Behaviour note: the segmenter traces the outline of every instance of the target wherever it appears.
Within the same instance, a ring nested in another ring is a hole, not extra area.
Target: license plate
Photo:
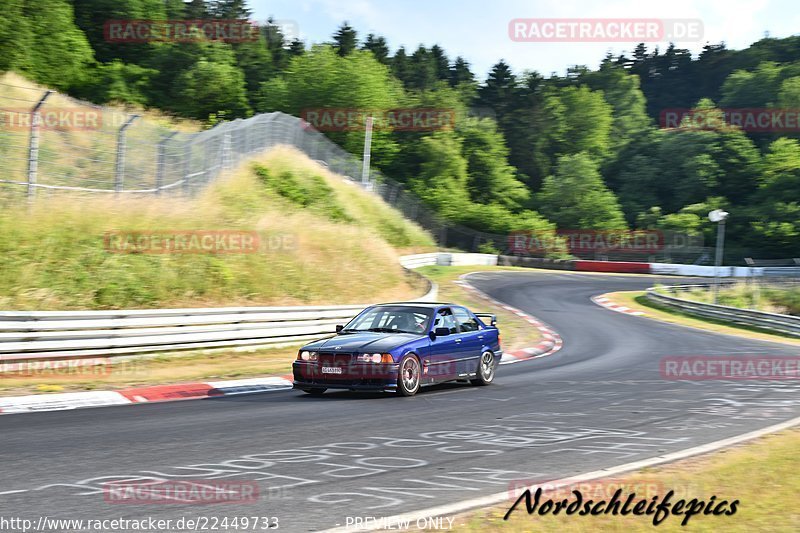
[[[342,374],[343,370],[342,368],[338,367],[325,367],[323,366],[321,370],[323,374]]]

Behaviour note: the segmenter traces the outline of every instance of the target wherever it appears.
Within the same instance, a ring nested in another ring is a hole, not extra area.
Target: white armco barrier
[[[402,266],[406,268],[413,269],[431,265],[448,266],[485,265],[498,265],[498,256],[493,254],[433,252],[435,253],[418,254],[401,257],[400,261]]]
[[[425,266],[430,266],[439,264],[438,261],[441,254],[437,253],[426,253],[424,254],[419,254],[403,256],[400,257],[400,264],[407,269],[413,269]]]
[[[732,267],[724,266],[718,267],[710,266],[654,263],[650,263],[650,272],[653,274],[708,277],[714,277],[718,273],[720,277],[742,277],[763,276],[763,268],[739,267]]]
[[[297,344],[334,333],[336,324],[343,324],[370,304],[358,305],[277,307],[259,307],[90,311],[0,312],[0,372],[4,363],[27,360],[69,359],[103,356],[116,356],[177,350]],[[401,264],[406,268],[415,268],[428,264],[437,264],[439,253],[401,257]],[[436,302],[439,288],[431,282],[429,291],[413,301]]]

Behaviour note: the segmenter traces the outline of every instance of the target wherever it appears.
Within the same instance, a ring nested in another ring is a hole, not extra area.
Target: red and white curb
[[[470,284],[466,279],[471,273],[460,276],[454,283],[477,296],[490,302],[495,305],[513,313],[526,321],[540,332],[542,339],[539,343],[532,347],[516,350],[512,352],[504,352],[500,364],[511,364],[533,359],[536,359],[551,355],[561,349],[563,345],[563,341],[558,333],[549,326],[536,318],[516,308],[501,302],[484,293]]]
[[[628,308],[628,307],[619,305],[613,302],[604,295],[601,295],[590,298],[594,303],[610,310],[626,314],[638,316],[647,316],[644,312]]]
[[[125,389],[114,391],[95,391],[33,395],[14,397],[0,397],[0,414],[11,414],[35,412],[68,410],[83,408],[181,400],[217,397],[285,390],[293,388],[290,376],[273,377],[168,385],[158,385]]]

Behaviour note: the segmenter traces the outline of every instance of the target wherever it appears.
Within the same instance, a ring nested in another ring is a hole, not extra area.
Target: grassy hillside
[[[193,199],[165,198],[127,198],[123,201],[97,196],[84,197],[61,195],[40,199],[29,208],[21,204],[0,211],[0,309],[93,309],[239,305],[289,305],[311,303],[357,303],[413,297],[423,292],[419,282],[408,276],[396,262],[400,251],[422,251],[434,246],[430,237],[372,194],[342,180],[293,149],[280,148],[246,164]],[[106,232],[151,232],[161,235],[182,231],[257,231],[262,245],[256,253],[199,253],[191,254],[109,253],[103,240]]]

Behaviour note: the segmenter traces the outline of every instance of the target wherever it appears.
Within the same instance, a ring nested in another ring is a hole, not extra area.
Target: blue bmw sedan
[[[335,336],[309,343],[300,350],[293,366],[294,387],[310,394],[323,394],[327,389],[372,390],[394,392],[403,396],[413,396],[423,386],[450,381],[469,381],[476,385],[487,385],[493,382],[496,368],[502,356],[499,333],[494,315],[474,313],[462,306],[451,304],[413,303],[388,303],[368,307],[344,326],[337,326]]]

